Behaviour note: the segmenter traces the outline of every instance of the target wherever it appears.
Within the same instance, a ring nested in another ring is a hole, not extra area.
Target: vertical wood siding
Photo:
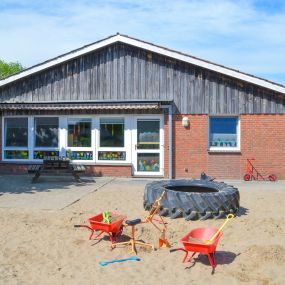
[[[174,100],[175,112],[185,114],[209,114],[213,115],[224,114],[249,114],[272,113],[285,113],[285,94],[278,94],[262,88],[182,62],[178,61],[123,44],[118,43],[99,50],[33,75],[0,88],[0,102],[31,102],[56,101],[119,100]]]

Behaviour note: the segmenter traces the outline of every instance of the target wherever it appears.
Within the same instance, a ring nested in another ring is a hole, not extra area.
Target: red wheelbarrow
[[[211,266],[212,266],[212,272],[213,274],[216,265],[215,258],[215,253],[218,242],[221,237],[223,233],[217,228],[204,227],[206,228],[197,228],[192,230],[179,241],[184,245],[184,248],[171,249],[170,252],[178,251],[180,250],[185,252],[185,255],[182,261],[182,263],[186,262],[190,262],[196,253],[201,253],[207,255]],[[187,259],[189,252],[192,252],[192,255]],[[214,235],[215,237],[210,243],[210,240]],[[218,230],[220,232],[217,234]]]
[[[254,166],[252,162],[255,159],[253,158],[248,158],[247,161],[244,178],[245,181],[256,180],[264,180],[262,181],[268,180],[273,182],[276,181],[277,178],[276,175],[272,174],[265,176],[267,175],[262,175]]]
[[[122,233],[123,229],[123,225],[122,224],[123,222],[126,218],[126,216],[110,211],[109,213],[114,221],[109,223],[104,222],[103,215],[103,213],[100,213],[88,219],[90,226],[82,224],[83,225],[74,225],[75,228],[81,227],[89,229],[91,233],[89,237],[89,241],[92,238],[95,231],[100,231],[94,238],[96,239],[104,233],[108,234],[109,237],[111,242],[112,243],[116,241],[118,236]]]

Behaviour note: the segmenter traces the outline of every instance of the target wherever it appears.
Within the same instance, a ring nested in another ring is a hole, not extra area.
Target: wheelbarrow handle
[[[177,251],[181,251],[179,250],[186,252],[188,252],[183,248],[176,248],[174,249],[170,249],[170,253]]]
[[[234,215],[232,214],[228,214],[225,221],[215,234],[211,237],[211,239],[206,241],[206,244],[212,243],[216,238],[221,231],[224,227],[228,221],[234,218]]]
[[[86,225],[74,225],[74,228],[80,228],[80,227],[89,229],[89,230],[93,231],[94,230],[90,227]]]
[[[170,253],[180,250],[178,249],[170,249]]]

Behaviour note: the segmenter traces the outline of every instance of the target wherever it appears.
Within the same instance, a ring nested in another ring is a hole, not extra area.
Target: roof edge
[[[115,104],[113,103],[120,104],[138,104],[155,103],[159,103],[164,105],[167,104],[172,104],[174,100],[167,100],[147,99],[142,99],[140,100],[136,99],[130,100],[83,100],[79,102],[78,100],[72,100],[66,101],[68,100],[51,101],[47,101],[27,102],[23,101],[9,102],[1,102],[0,105],[15,104],[13,105],[22,104],[30,105],[37,104],[43,104],[41,105],[50,104],[100,104]]]
[[[114,43],[119,41],[118,38],[118,34],[117,34],[98,41],[91,44],[86,45],[78,49],[76,49],[51,59],[30,67],[20,72],[0,80],[0,87],[15,81],[33,74],[44,70],[59,64],[73,59],[85,54],[96,50]]]
[[[77,103],[64,102],[64,103],[53,102],[37,103],[26,103],[4,103],[0,104],[0,111],[14,110],[96,110],[100,110],[104,109],[113,110],[146,109],[160,109],[164,106],[159,102],[119,102],[107,103],[103,102],[99,103],[97,102],[92,104],[92,103],[83,102]]]
[[[124,35],[117,33],[117,34],[75,50],[39,64],[26,69],[21,72],[1,80],[0,81],[0,87],[20,79],[41,71],[88,53],[117,42],[120,42],[150,51],[156,53],[188,63],[231,77],[265,88],[284,94],[285,94],[285,86],[262,78],[258,77],[230,68],[195,57],[191,55],[170,49]]]

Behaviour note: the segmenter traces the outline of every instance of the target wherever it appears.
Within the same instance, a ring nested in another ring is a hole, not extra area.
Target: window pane
[[[35,147],[58,147],[58,118],[56,117],[43,117],[39,118],[35,118]]]
[[[78,119],[74,120],[69,120],[68,123],[68,147],[91,147],[91,119]]]
[[[27,147],[28,145],[28,118],[5,118],[5,146],[8,147]]]
[[[5,150],[4,155],[5,159],[28,159],[29,157],[29,152],[26,150]]]
[[[158,172],[159,172],[159,154],[152,153],[154,154],[148,153],[139,153],[137,156],[137,167],[138,171]]]
[[[210,118],[210,146],[223,147],[237,147],[237,132],[238,118]]]
[[[100,119],[100,146],[103,147],[124,147],[124,120],[122,119]]]
[[[66,153],[67,157],[72,160],[93,160],[93,151],[72,151],[68,150]]]
[[[59,157],[59,151],[48,151],[36,150],[38,151],[34,151],[33,154],[34,159],[44,159],[46,157]]]
[[[138,120],[137,123],[137,148],[140,149],[159,149],[160,141],[159,133],[160,127],[160,121],[158,120]]]
[[[122,151],[123,152],[105,151],[99,151],[98,154],[98,160],[126,160],[126,152]]]

